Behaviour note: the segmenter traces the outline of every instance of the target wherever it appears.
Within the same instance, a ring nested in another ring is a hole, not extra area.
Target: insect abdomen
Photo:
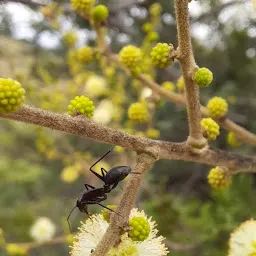
[[[109,170],[105,178],[105,180],[106,184],[110,185],[120,181],[124,179],[131,171],[131,168],[128,166],[118,166]]]

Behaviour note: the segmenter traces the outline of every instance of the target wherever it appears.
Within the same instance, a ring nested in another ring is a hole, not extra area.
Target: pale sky
[[[44,18],[42,14],[34,11],[22,4],[8,3],[4,7],[12,15],[14,36],[19,39],[32,39],[36,32],[31,28],[30,23],[34,21],[40,21]],[[253,8],[252,1],[249,1],[245,4],[236,6],[228,8],[227,10],[222,12],[219,18],[221,22],[230,23],[230,29],[234,25],[242,27],[247,25],[248,17],[256,19],[256,12]],[[214,42],[214,39],[212,35],[212,31],[210,27],[206,25],[197,23],[193,25],[191,29],[193,36],[207,45]],[[44,48],[56,48],[59,43],[59,38],[60,34],[57,32],[55,33],[45,32],[40,35],[39,42]],[[189,4],[189,8],[191,17],[196,17],[202,14],[202,12],[207,12],[207,8],[205,5],[201,7],[200,3],[197,1],[193,1]],[[95,38],[95,33],[90,33],[83,30],[77,30],[81,43],[89,39]],[[135,7],[131,9],[131,16],[144,19],[147,15],[146,9],[139,10],[139,9]],[[61,20],[61,27],[60,31],[63,32],[72,28],[72,23],[65,19]],[[173,17],[168,13],[163,13],[162,22],[169,24],[173,23],[174,21]],[[123,43],[129,43],[129,35],[122,34],[117,38]],[[133,24],[133,19],[128,17],[124,21],[125,25],[130,26]],[[256,37],[256,29],[251,29],[249,32],[250,36]],[[224,2],[230,2],[230,0],[221,0]]]

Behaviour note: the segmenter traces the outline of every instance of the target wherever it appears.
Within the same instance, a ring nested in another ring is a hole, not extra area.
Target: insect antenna
[[[112,151],[115,146],[115,144],[112,148],[99,159],[89,168],[91,169],[93,167],[104,158]]]
[[[77,206],[73,207],[67,218],[67,220],[69,227],[71,233],[72,233],[71,224],[70,226],[69,219],[70,217],[75,208],[77,208]]]

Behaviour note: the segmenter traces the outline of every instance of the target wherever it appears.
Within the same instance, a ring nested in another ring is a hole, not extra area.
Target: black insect
[[[101,168],[101,173],[102,175],[99,174],[92,169],[93,167],[110,153],[114,147],[114,146],[98,160],[90,167],[90,171],[105,183],[103,187],[106,194],[112,191],[118,184],[121,181],[130,174],[139,174],[141,173],[133,172],[131,171],[131,167],[127,166],[119,166],[111,168],[109,171],[107,171],[103,168]]]
[[[109,209],[100,203],[101,202],[107,199],[107,196],[104,190],[104,188],[96,188],[88,184],[85,184],[86,191],[84,191],[78,199],[76,203],[76,207],[82,212],[86,213],[88,216],[89,214],[87,210],[89,204],[97,204],[103,207]]]
[[[70,230],[72,233],[71,227],[69,221],[69,219],[74,209],[77,208],[82,212],[88,214],[86,215],[90,216],[88,212],[88,205],[93,204],[97,204],[104,208],[108,209],[109,211],[116,212],[106,206],[104,206],[101,202],[107,199],[107,195],[105,192],[104,188],[96,188],[88,184],[84,184],[86,189],[77,200],[76,205],[71,211],[67,218],[67,221],[69,225]]]
[[[116,212],[111,209],[101,204],[101,202],[107,199],[107,193],[110,193],[119,183],[121,181],[128,175],[131,173],[134,174],[139,174],[141,173],[132,172],[130,167],[128,166],[118,166],[111,169],[107,172],[104,168],[101,168],[101,172],[102,176],[95,172],[92,168],[110,153],[114,147],[113,147],[105,154],[90,167],[90,171],[94,174],[105,183],[102,188],[95,188],[95,187],[88,184],[84,184],[86,189],[81,195],[78,199],[76,203],[76,206],[73,208],[68,216],[67,221],[71,230],[70,224],[69,223],[69,219],[74,209],[77,208],[82,212],[86,213],[89,217],[88,209],[88,205],[93,204],[97,204],[106,209],[107,209],[112,212]]]

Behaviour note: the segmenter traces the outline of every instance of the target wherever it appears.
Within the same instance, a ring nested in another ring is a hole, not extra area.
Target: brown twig
[[[127,224],[130,212],[133,207],[143,179],[143,174],[152,167],[153,164],[156,159],[150,155],[143,153],[137,155],[136,163],[134,168],[133,168],[135,172],[141,173],[141,175],[133,175],[126,186],[123,194],[117,209],[117,214],[113,214],[111,220],[110,225],[100,242],[91,256],[101,256],[106,255],[110,248],[119,244],[120,240],[121,233]]]
[[[26,123],[34,124],[64,132],[69,134],[78,135],[82,137],[120,146],[138,152],[143,152],[151,154],[155,156],[159,159],[179,160],[197,162],[214,166],[217,165],[225,166],[234,170],[239,170],[239,172],[256,172],[256,159],[253,157],[248,157],[233,153],[216,149],[207,149],[203,155],[192,154],[190,147],[185,142],[181,143],[177,143],[155,140],[134,136],[108,127],[86,118],[72,117],[68,115],[55,113],[24,105],[16,112],[5,114],[0,114],[0,117],[20,121]]]
[[[188,7],[188,0],[175,0],[175,9],[177,25],[178,39],[178,51],[177,58],[181,65],[184,80],[185,84],[185,94],[187,105],[186,103],[188,118],[189,128],[189,132],[188,143],[193,147],[200,148],[204,148],[207,144],[207,140],[203,136],[200,122],[201,122],[200,102],[199,91],[199,87],[195,83],[192,78],[193,74],[197,67],[194,57],[192,47],[190,32],[189,20]]]
[[[96,30],[97,38],[98,47],[100,50],[100,52],[104,52],[107,48],[107,44],[105,38],[105,27],[103,26],[101,26],[98,24],[94,26],[95,32]]]
[[[187,105],[186,104],[186,100],[183,95],[172,92],[169,92],[165,90],[158,84],[154,81],[153,81],[149,79],[144,75],[142,74],[138,76],[137,75],[136,79],[140,80],[142,85],[142,86],[147,87],[151,89],[163,98],[167,99],[177,104]],[[224,120],[216,120],[220,126],[228,131],[231,131],[235,133],[240,140],[246,142],[247,144],[256,145],[256,135],[235,123],[231,120],[227,118]],[[114,62],[120,67],[125,70],[128,75],[130,71],[120,64],[118,57],[114,54],[109,52],[104,52],[105,56],[110,60]],[[207,108],[201,105],[200,108],[201,113],[205,116],[209,116],[209,114]]]

